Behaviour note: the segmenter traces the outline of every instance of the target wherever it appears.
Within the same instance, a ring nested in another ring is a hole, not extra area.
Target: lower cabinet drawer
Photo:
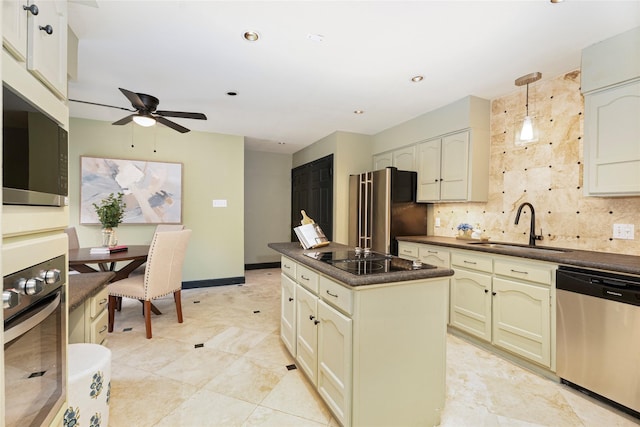
[[[95,319],[91,322],[89,331],[91,343],[103,344],[107,336],[108,322],[108,310],[103,310],[103,312]]]
[[[106,309],[108,300],[108,287],[105,286],[100,292],[90,299],[90,315],[92,319],[94,318],[104,310]]]
[[[349,315],[353,315],[353,302],[352,291],[345,287],[340,285],[321,275],[320,282],[319,296],[323,300]]]

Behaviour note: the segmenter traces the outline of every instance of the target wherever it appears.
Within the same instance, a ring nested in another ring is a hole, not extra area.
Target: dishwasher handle
[[[633,305],[640,306],[640,277],[630,276],[606,272],[581,269],[563,266],[558,269],[556,273],[556,289],[562,290]]]

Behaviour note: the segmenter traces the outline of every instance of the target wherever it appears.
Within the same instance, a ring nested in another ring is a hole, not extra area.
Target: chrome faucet
[[[535,235],[535,212],[534,208],[532,204],[528,202],[523,202],[518,208],[516,217],[515,222],[516,226],[519,222],[521,212],[524,206],[528,206],[531,212],[531,220],[529,238],[529,246],[535,246],[535,240],[543,240],[543,235]]]

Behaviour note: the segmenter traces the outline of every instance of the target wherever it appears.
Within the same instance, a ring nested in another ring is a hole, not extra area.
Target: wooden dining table
[[[102,254],[91,254],[91,248],[87,248],[69,249],[68,262],[70,269],[83,273],[90,273],[100,271],[113,271],[116,275],[110,280],[113,282],[127,278],[131,272],[146,262],[150,246],[148,245],[130,245],[126,251]],[[127,263],[116,270],[117,263],[121,263],[126,261]],[[97,265],[97,267],[90,265]]]
[[[70,269],[82,273],[88,273],[112,271],[116,274],[109,282],[113,282],[127,278],[133,271],[147,261],[150,245],[129,245],[128,250],[119,252],[100,254],[92,254],[90,247],[74,249],[69,249],[68,262]],[[151,310],[157,315],[162,313],[151,303]],[[117,264],[125,262],[127,263],[116,269]]]

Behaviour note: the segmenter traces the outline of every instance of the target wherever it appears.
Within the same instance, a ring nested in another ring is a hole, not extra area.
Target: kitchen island
[[[281,339],[301,369],[342,426],[438,426],[445,399],[447,306],[449,291],[449,278],[454,272],[446,268],[425,268],[356,275],[314,258],[308,257],[308,253],[344,251],[346,246],[334,243],[317,250],[303,250],[298,243],[273,243],[268,246],[282,254]]]

